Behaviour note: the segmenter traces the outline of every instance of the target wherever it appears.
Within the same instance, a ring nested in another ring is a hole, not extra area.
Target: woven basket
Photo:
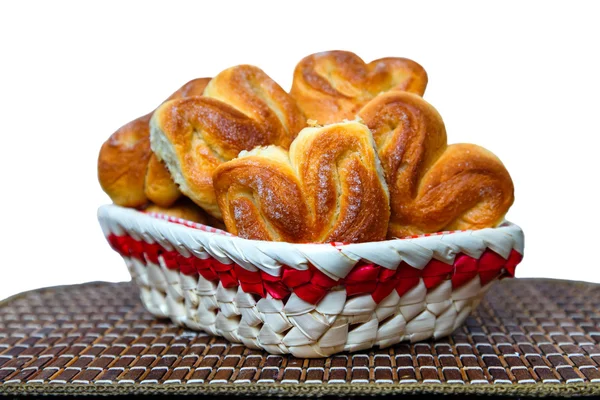
[[[523,233],[518,226],[507,222],[496,228],[458,232],[445,232],[411,238],[356,244],[297,244],[246,240],[217,229],[165,216],[145,213],[112,205],[99,208],[98,217],[104,233],[112,247],[123,256],[132,277],[139,288],[144,305],[155,316],[169,318],[176,323],[274,354],[292,354],[297,357],[325,357],[339,352],[389,346],[405,340],[415,341],[446,336],[458,327],[475,307],[491,284],[499,278],[514,275],[515,268],[522,258],[524,243]]]

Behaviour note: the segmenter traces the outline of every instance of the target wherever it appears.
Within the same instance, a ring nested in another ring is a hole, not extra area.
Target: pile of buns
[[[343,51],[330,51],[311,55],[301,60],[295,69],[292,88],[289,94],[260,69],[249,65],[233,66],[214,77],[193,80],[175,92],[154,111],[121,127],[103,145],[99,155],[98,172],[101,186],[115,204],[172,215],[226,229],[233,234],[250,239],[310,243],[375,241],[449,230],[479,229],[499,225],[514,200],[512,180],[502,162],[488,150],[472,144],[448,145],[444,124],[438,112],[422,98],[427,82],[427,74],[419,64],[405,58],[383,58],[367,64],[355,54]]]

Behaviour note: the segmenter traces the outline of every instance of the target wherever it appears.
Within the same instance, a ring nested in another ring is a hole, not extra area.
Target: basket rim
[[[376,242],[345,244],[323,244],[276,242],[253,240],[203,230],[168,221],[133,209],[112,205],[105,205],[98,208],[98,217],[105,236],[127,234],[135,239],[151,243],[157,242],[168,250],[175,250],[185,257],[194,255],[198,258],[212,257],[225,264],[237,264],[250,271],[261,270],[273,276],[279,276],[279,271],[283,265],[300,270],[308,269],[312,264],[334,280],[343,279],[359,261],[369,262],[395,271],[403,261],[415,269],[423,269],[433,258],[452,266],[458,254],[464,254],[477,259],[489,248],[507,261],[514,250],[523,256],[524,236],[520,227],[508,221],[503,222],[500,227],[455,232],[411,238],[394,239]]]
[[[243,241],[253,243],[270,243],[293,246],[317,246],[328,247],[333,246],[337,248],[352,247],[369,244],[382,244],[400,241],[417,241],[421,239],[433,237],[440,237],[450,235],[469,235],[475,232],[486,232],[490,231],[505,232],[514,234],[523,232],[521,227],[514,223],[505,219],[498,226],[494,227],[472,230],[465,230],[443,231],[377,241],[354,243],[331,242],[325,243],[300,243],[286,242],[264,241],[239,237],[221,229],[156,212],[145,212],[145,211],[113,204],[105,204],[98,207],[98,218],[102,224],[102,218],[112,217],[115,210],[122,210],[132,215],[136,215],[141,218],[146,217],[156,220],[179,225],[192,232],[202,232],[210,234],[217,234]],[[523,254],[523,246],[519,246],[519,248],[515,248],[519,253]]]

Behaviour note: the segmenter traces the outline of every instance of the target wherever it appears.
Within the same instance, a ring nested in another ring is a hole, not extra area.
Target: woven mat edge
[[[486,395],[543,397],[548,396],[587,396],[600,395],[600,384],[536,384],[515,386],[500,384],[491,386],[487,385],[425,384],[378,385],[356,384],[301,385],[279,384],[227,385],[218,384],[204,385],[175,384],[165,385],[150,384],[146,385],[119,384],[97,385],[74,384],[64,385],[32,384],[9,384],[0,386],[0,395],[140,395],[144,394],[163,395],[234,395],[291,396],[301,397],[336,396],[342,395],[351,396],[386,395],[415,394],[446,394],[467,395],[471,394]]]
[[[8,384],[0,385],[0,396],[9,395],[91,395],[134,395],[138,394],[191,395],[247,395],[313,397],[343,395],[353,396],[415,394],[446,394],[467,395],[472,394],[487,395],[544,397],[549,396],[600,396],[600,384],[536,384],[515,386],[506,384],[488,385],[425,384],[418,384],[379,385],[356,384],[298,385],[288,384],[248,384],[244,385],[226,384],[193,385],[187,384],[146,384],[142,385],[128,384],[104,384],[100,385],[78,384],[53,385],[45,384]],[[0,306],[4,306],[29,294],[39,292],[77,286],[123,283],[121,282],[93,281],[77,284],[52,286],[25,291],[0,300]],[[547,281],[585,286],[600,286],[592,282],[544,278],[516,278],[523,280]]]
[[[60,285],[37,288],[32,289],[17,293],[3,299],[0,299],[0,306],[5,306],[30,294],[39,293],[37,292],[53,291],[61,289],[65,289],[75,287],[95,285],[111,284],[134,283],[130,280],[128,281],[119,281],[115,282],[109,281],[90,281],[81,283]]]

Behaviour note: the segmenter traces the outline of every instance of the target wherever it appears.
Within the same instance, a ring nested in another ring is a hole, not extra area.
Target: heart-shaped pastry
[[[388,237],[401,237],[437,231],[475,229],[495,226],[502,221],[514,199],[514,188],[510,175],[500,160],[488,150],[472,144],[461,144],[447,145],[446,131],[442,118],[432,106],[419,96],[407,92],[395,91],[378,96],[367,104],[360,112],[360,116],[373,133],[390,191],[391,207],[391,217]]]
[[[149,113],[119,128],[103,145],[100,151],[98,162],[98,175],[101,186],[115,204],[130,207],[142,207],[150,201],[163,207],[169,207],[181,196],[180,192],[163,163],[159,161],[151,151],[149,123],[153,113]],[[199,78],[186,83],[166,100],[201,95],[211,78]]]
[[[303,129],[291,145],[289,152],[275,146],[271,146],[241,153],[239,157],[217,167],[214,176],[214,185],[218,201],[228,231],[241,237],[252,239],[294,242],[361,242],[385,239],[390,212],[388,191],[369,129],[361,123],[353,121]]]
[[[151,147],[155,154],[165,162],[174,180],[184,194],[216,218],[220,217],[213,187],[213,172],[218,165],[234,158],[243,150],[250,150],[255,147],[274,144],[287,148],[305,124],[305,119],[292,98],[259,68],[247,65],[241,65],[223,71],[210,81],[202,96],[179,99],[166,102],[156,110],[151,121]]]
[[[292,88],[290,93],[307,118],[315,120],[321,124],[339,122],[345,119],[354,119],[359,110],[370,100],[382,92],[393,90],[399,90],[413,92],[423,96],[427,83],[427,75],[424,69],[414,61],[404,58],[382,58],[367,64],[354,53],[343,51],[328,51],[310,55],[299,62],[295,69]]]

